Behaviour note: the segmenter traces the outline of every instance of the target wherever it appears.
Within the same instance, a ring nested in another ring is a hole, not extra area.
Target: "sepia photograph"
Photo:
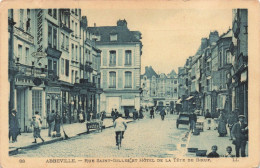
[[[41,159],[42,165],[60,167],[64,164],[78,166],[104,166],[118,167],[117,163],[131,168],[131,163],[136,163],[136,167],[174,167],[177,163],[179,167],[193,167],[192,163],[210,164],[206,167],[213,167],[212,162],[216,163],[218,158],[231,164],[235,164],[255,156],[252,150],[259,149],[259,130],[259,123],[254,127],[253,123],[259,122],[259,111],[252,111],[249,105],[250,96],[248,78],[250,77],[259,88],[259,80],[253,78],[259,75],[259,70],[249,75],[249,69],[253,72],[249,64],[255,54],[250,54],[249,47],[250,36],[259,37],[259,27],[252,29],[256,25],[249,24],[250,6],[210,7],[197,8],[188,6],[172,7],[153,6],[149,8],[149,1],[144,1],[148,6],[136,7],[129,3],[129,7],[121,7],[115,5],[99,7],[92,7],[71,1],[71,5],[57,5],[53,7],[34,5],[12,7],[10,4],[6,10],[6,18],[1,20],[7,23],[7,27],[1,29],[7,37],[4,43],[6,63],[0,62],[7,67],[5,77],[1,79],[1,90],[7,111],[1,110],[6,115],[6,131],[4,135],[7,158],[17,160],[17,167],[27,164],[35,159]],[[259,167],[247,162],[247,167]],[[256,109],[260,103],[255,99]],[[256,0],[250,4],[258,4]],[[251,163],[259,163],[259,159]],[[190,2],[180,1],[180,4]],[[246,166],[245,162],[239,166]],[[140,166],[145,162],[147,166]],[[252,30],[256,31],[255,36]]]

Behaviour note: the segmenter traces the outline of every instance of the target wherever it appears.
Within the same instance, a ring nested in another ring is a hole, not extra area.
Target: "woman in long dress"
[[[218,121],[219,119],[218,128],[218,132],[220,137],[226,136],[227,135],[227,131],[226,127],[227,121],[225,115],[223,111],[221,111],[220,114]]]

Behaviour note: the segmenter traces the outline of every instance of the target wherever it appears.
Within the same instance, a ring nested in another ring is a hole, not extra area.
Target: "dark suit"
[[[236,153],[236,157],[239,157],[239,152],[241,148],[241,156],[244,157],[245,157],[245,153],[246,143],[248,139],[248,132],[245,130],[244,129],[248,126],[244,123],[237,122],[233,127],[231,131],[232,137],[235,138],[234,144],[235,146]]]

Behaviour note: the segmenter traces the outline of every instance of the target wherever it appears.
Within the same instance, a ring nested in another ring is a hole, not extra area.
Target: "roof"
[[[220,40],[222,38],[227,38],[232,37],[232,32],[230,28],[228,31],[220,36]]]
[[[152,67],[153,66],[148,66],[150,67],[146,66],[145,69],[145,73],[141,76],[145,76],[150,79],[153,77],[151,76],[155,76],[157,79],[158,75],[154,70]]]
[[[138,31],[131,31],[126,27],[128,26],[103,26],[101,27],[88,27],[88,29],[91,33],[96,35],[100,35],[100,41],[95,42],[98,44],[103,43],[116,43],[133,42],[142,42],[140,41],[141,37],[141,33]],[[117,34],[117,41],[110,41],[110,35],[113,34]]]
[[[177,76],[177,74],[174,69],[167,75],[172,78],[178,77]]]

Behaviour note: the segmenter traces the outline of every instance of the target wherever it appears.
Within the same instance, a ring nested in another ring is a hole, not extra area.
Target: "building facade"
[[[129,109],[130,113],[135,109],[139,110],[140,106],[140,83],[141,60],[142,50],[141,33],[137,31],[131,31],[128,29],[126,20],[118,20],[116,26],[90,27],[89,30],[96,39],[96,44],[98,48],[102,51],[101,58],[101,64],[100,68],[101,74],[101,86],[103,89],[104,93],[101,94],[101,111],[106,111],[107,113],[111,113],[112,109],[116,109],[123,114],[124,109]]]
[[[97,77],[99,73],[100,51],[95,47],[94,40],[90,46],[92,54],[91,57],[85,57],[84,63],[82,60],[83,55],[81,51],[85,51],[87,45],[82,45],[84,40],[82,33],[87,31],[87,25],[81,26],[82,17],[81,17],[81,9],[10,9],[8,12],[9,29],[9,70],[10,92],[9,109],[16,108],[22,132],[30,131],[29,127],[32,116],[38,111],[43,119],[43,127],[47,127],[46,118],[48,113],[53,110],[63,116],[63,122],[78,122],[78,113],[80,109],[84,109],[84,114],[92,113],[96,113],[98,108],[98,98],[93,96],[92,99],[82,99],[81,92],[88,93],[92,92],[95,95],[100,94],[100,90],[97,88],[99,79]],[[84,67],[87,61],[92,61],[94,56],[95,63],[89,65],[94,70],[90,72],[91,80],[86,81],[89,77],[80,74],[89,70]],[[89,106],[93,109],[88,109]]]

